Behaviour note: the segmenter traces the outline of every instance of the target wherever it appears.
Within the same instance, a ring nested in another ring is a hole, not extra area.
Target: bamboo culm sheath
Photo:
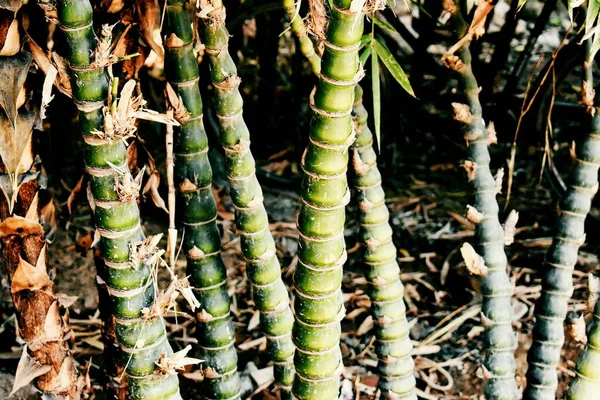
[[[204,361],[203,395],[211,399],[229,399],[240,398],[240,382],[237,370],[237,354],[234,345],[235,333],[230,314],[230,300],[226,283],[226,269],[221,256],[221,237],[216,223],[217,213],[216,203],[211,190],[212,172],[208,156],[208,141],[203,122],[203,108],[198,85],[199,79],[197,61],[193,51],[193,32],[186,8],[187,0],[169,0],[163,30],[165,41],[165,72],[167,79],[180,97],[188,115],[180,120],[181,126],[176,128],[174,134],[175,174],[174,178],[177,191],[178,217],[184,228],[183,250],[187,259],[187,273],[195,294],[200,303],[199,311],[196,315],[200,357]]]
[[[246,262],[246,273],[251,283],[254,302],[260,313],[262,331],[267,339],[267,352],[274,364],[275,381],[288,398],[294,376],[293,362],[294,348],[291,336],[294,319],[290,308],[288,292],[281,278],[280,265],[276,255],[275,243],[269,229],[268,217],[263,202],[263,194],[255,173],[255,161],[250,149],[250,135],[243,117],[243,100],[239,90],[240,79],[237,74],[237,68],[228,51],[229,34],[225,26],[225,9],[220,1],[208,1],[213,10],[200,19],[199,31],[209,62],[211,77],[214,88],[213,102],[220,126],[220,141],[225,153],[225,165],[231,189],[231,195],[236,213],[236,224],[240,235],[242,252]]]
[[[373,136],[367,124],[367,112],[362,102],[362,89],[358,84],[355,89],[354,115],[356,126],[356,140],[351,147],[352,157],[351,163],[353,172],[351,186],[354,190],[359,211],[358,215],[365,272],[369,285],[368,295],[371,301],[371,309],[376,328],[375,351],[378,357],[378,368],[380,376],[378,386],[385,398],[416,399],[415,387],[414,362],[411,356],[412,344],[409,335],[410,330],[406,315],[406,308],[403,300],[404,288],[400,279],[400,271],[396,258],[397,251],[392,241],[393,230],[389,223],[389,212],[385,203],[385,196],[381,183],[381,175],[377,166],[377,157],[373,147]]]
[[[125,179],[130,178],[126,160],[126,146],[120,138],[109,139],[100,137],[93,132],[104,131],[104,108],[108,94],[108,83],[105,67],[94,59],[94,50],[97,44],[92,22],[92,6],[88,0],[59,0],[57,4],[58,18],[67,43],[73,97],[79,111],[80,127],[84,142],[84,158],[86,169],[90,176],[90,188],[93,198],[94,219],[99,238],[97,248],[106,268],[98,272],[98,278],[105,282],[112,302],[112,310],[116,320],[116,336],[124,354],[123,364],[127,366],[129,392],[130,398],[147,400],[180,399],[177,375],[157,373],[156,361],[162,356],[172,352],[166,336],[164,323],[160,315],[146,316],[143,311],[152,308],[156,295],[151,274],[151,265],[132,262],[131,249],[144,239],[140,224],[139,211],[135,196],[123,197],[116,185],[116,167]]]
[[[574,162],[571,169],[566,193],[559,203],[560,211],[556,224],[554,238],[546,257],[541,296],[535,306],[536,321],[533,332],[533,341],[528,356],[529,369],[527,375],[527,386],[524,398],[542,400],[554,398],[558,383],[557,368],[564,339],[563,323],[568,311],[568,302],[573,292],[572,273],[577,260],[579,247],[585,242],[584,222],[591,208],[593,198],[598,188],[598,172],[600,165],[600,119],[599,110],[595,106],[599,101],[596,96],[595,104],[588,104],[588,113],[593,117],[583,121],[581,125],[587,132],[576,145]],[[600,327],[598,323],[600,316],[600,303],[596,303],[592,321],[588,334],[586,348],[578,360],[574,377],[569,389],[567,398],[571,400],[583,400],[597,398],[600,388]],[[589,62],[584,63],[583,99],[593,99],[593,78],[592,69],[595,63],[590,59],[591,39],[586,41]]]
[[[360,77],[358,53],[360,39],[363,32],[363,19],[362,10],[350,10],[350,0],[335,0],[330,3],[330,18],[324,43],[324,51],[318,83],[310,97],[310,105],[313,111],[308,146],[303,154],[301,163],[304,173],[301,191],[302,199],[297,221],[300,239],[299,244],[298,263],[294,275],[295,292],[294,309],[295,320],[293,336],[296,347],[294,362],[296,373],[292,391],[295,396],[302,400],[325,400],[338,398],[339,380],[342,364],[339,340],[341,331],[340,322],[345,313],[341,296],[342,267],[347,258],[343,233],[345,220],[345,208],[350,196],[347,184],[348,148],[353,141],[351,112],[354,99],[354,86]]]
[[[446,60],[448,66],[457,72],[462,92],[466,99],[466,104],[455,104],[455,118],[459,123],[468,146],[467,160],[465,164],[474,195],[475,207],[483,216],[476,226],[477,251],[483,258],[488,269],[486,274],[481,277],[481,292],[483,297],[482,312],[482,319],[485,326],[484,336],[485,352],[483,363],[486,379],[484,393],[487,399],[501,399],[511,400],[517,398],[517,389],[515,379],[516,363],[514,355],[517,346],[516,337],[512,328],[513,315],[511,301],[513,286],[507,274],[507,259],[504,249],[504,231],[498,219],[499,208],[496,198],[498,192],[497,183],[490,170],[490,156],[488,147],[493,140],[488,134],[482,116],[482,109],[479,100],[479,88],[471,66],[471,56],[467,42],[458,51],[458,57],[452,56]],[[456,3],[450,6],[451,23],[461,39],[467,32],[467,26]]]

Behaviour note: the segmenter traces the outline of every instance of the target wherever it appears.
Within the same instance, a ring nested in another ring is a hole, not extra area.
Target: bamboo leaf
[[[374,18],[374,23],[381,28],[391,33],[395,33],[396,34],[398,33],[394,27],[386,21],[382,19],[377,14]]]
[[[409,80],[407,76],[388,48],[379,39],[375,39],[372,44],[373,49],[381,59],[383,63],[394,78],[401,86],[404,90],[412,96],[415,97],[415,95]]]
[[[361,54],[359,58],[361,65],[365,65],[371,54],[372,50],[371,51],[371,46],[367,46],[369,47],[366,47],[362,54]]]
[[[379,62],[378,57],[376,52],[372,51],[373,55],[371,59],[371,77],[372,87],[373,103],[375,130],[377,141],[378,150],[380,150],[381,136],[381,97],[380,90],[379,67]],[[374,47],[375,42],[372,42],[370,47]]]
[[[372,39],[370,34],[362,35],[359,46],[359,50],[366,46],[366,45],[370,44],[371,40]]]

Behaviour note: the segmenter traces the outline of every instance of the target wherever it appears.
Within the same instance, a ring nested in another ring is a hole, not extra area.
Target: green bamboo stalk
[[[546,257],[541,296],[535,306],[536,323],[533,330],[533,341],[528,356],[529,369],[527,375],[527,387],[525,393],[526,399],[554,399],[558,383],[556,368],[560,359],[560,354],[564,339],[563,322],[568,311],[568,302],[573,292],[572,273],[577,260],[578,250],[585,240],[584,224],[591,207],[592,200],[598,188],[598,170],[600,166],[600,117],[597,106],[599,100],[597,96],[594,105],[593,70],[594,57],[590,55],[592,38],[586,42],[588,55],[584,64],[583,103],[587,105],[591,118],[582,123],[582,128],[588,132],[576,146],[575,162],[571,168],[567,190],[559,204],[560,210],[556,224],[554,238]],[[600,390],[600,374],[598,370],[600,362],[600,329],[598,322],[600,315],[600,302],[595,307],[586,348],[580,357],[576,369],[576,375],[570,387],[567,398],[573,400],[580,400],[597,398]]]
[[[302,53],[308,60],[312,70],[315,75],[319,75],[321,67],[321,58],[316,52],[312,41],[308,35],[308,30],[302,18],[299,13],[299,8],[296,7],[295,0],[283,0],[283,6],[290,21],[290,27],[292,31],[298,39],[300,45],[300,49]],[[302,0],[298,0],[299,3]]]
[[[354,175],[351,184],[359,202],[359,217],[361,228],[360,240],[365,250],[363,257],[366,267],[366,275],[370,284],[369,296],[372,304],[372,314],[377,325],[376,338],[376,352],[379,358],[379,365],[380,378],[377,384],[385,397],[416,398],[415,392],[414,363],[411,356],[412,344],[409,337],[409,329],[403,299],[403,286],[399,278],[400,272],[396,259],[396,250],[392,240],[392,229],[389,223],[389,212],[385,204],[385,195],[381,186],[381,176],[377,166],[377,157],[373,147],[373,136],[367,124],[368,114],[362,102],[363,91],[358,83],[355,87],[355,99],[353,107],[353,113],[356,126],[356,138],[351,148],[353,152],[352,166]],[[291,29],[298,37],[302,44],[306,29],[292,2],[284,0],[284,7],[291,21]],[[312,42],[301,45],[301,51],[309,60],[315,74],[320,73],[320,58],[314,51]]]
[[[84,149],[85,165],[90,177],[90,187],[93,198],[94,218],[99,239],[97,247],[107,269],[98,271],[98,277],[106,283],[112,302],[112,308],[116,321],[116,335],[124,353],[130,398],[150,400],[167,399],[180,399],[177,374],[158,374],[156,362],[162,355],[169,355],[172,351],[166,337],[164,323],[159,315],[144,313],[153,307],[156,295],[151,272],[152,265],[132,259],[132,250],[144,237],[140,224],[139,212],[135,195],[126,196],[116,183],[115,166],[123,172],[121,179],[131,181],[126,161],[126,146],[120,138],[102,138],[93,132],[104,132],[104,109],[108,93],[108,82],[104,64],[95,59],[94,52],[97,44],[92,21],[93,10],[88,0],[60,0],[57,5],[58,17],[66,40],[72,85],[72,94],[78,109],[82,136],[85,143]]]
[[[411,356],[412,344],[409,336],[410,330],[405,311],[405,305],[403,300],[404,288],[400,279],[400,271],[396,258],[397,251],[392,241],[393,230],[389,223],[389,212],[385,203],[385,194],[381,185],[381,175],[377,166],[377,157],[373,147],[373,136],[367,124],[368,113],[362,102],[362,88],[356,84],[353,112],[356,124],[356,139],[352,147],[352,159],[351,163],[353,171],[352,183],[359,209],[358,217],[360,226],[360,241],[363,248],[363,260],[365,264],[365,274],[369,283],[369,293],[373,317],[376,327],[375,351],[379,359],[378,366],[380,377],[378,384],[384,398],[416,399],[415,387],[414,362]]]
[[[484,391],[487,399],[517,399],[517,391],[515,377],[516,365],[514,354],[517,344],[515,335],[512,329],[512,308],[510,300],[513,288],[507,273],[507,260],[504,250],[504,232],[498,218],[499,208],[496,200],[497,184],[490,170],[490,157],[488,146],[493,140],[485,129],[479,97],[479,88],[471,67],[471,56],[467,42],[458,49],[458,57],[451,55],[446,58],[447,65],[457,73],[466,104],[455,104],[455,118],[460,124],[468,145],[467,160],[465,164],[474,195],[475,207],[482,215],[476,226],[477,250],[484,260],[488,270],[481,278],[481,290],[483,298],[482,311],[482,318],[485,328],[484,336],[485,350],[484,367],[485,387]],[[467,32],[468,27],[463,19],[457,2],[445,2],[444,6],[451,15],[451,22],[459,38],[463,38]]]
[[[299,248],[299,261],[294,274],[295,291],[294,312],[296,322],[294,326],[293,336],[296,347],[294,362],[296,373],[292,391],[297,398],[304,400],[337,398],[339,387],[339,377],[342,365],[339,346],[340,322],[344,315],[341,293],[342,268],[347,256],[343,234],[345,219],[345,207],[349,199],[346,174],[348,162],[348,147],[353,141],[351,112],[354,99],[354,86],[360,77],[358,53],[359,44],[363,31],[362,3],[358,6],[349,0],[333,0],[330,4],[330,16],[318,84],[312,94],[310,102],[313,113],[308,146],[302,157],[304,176],[302,187],[302,201],[296,224],[300,233]]]
[[[201,305],[196,316],[198,323],[197,331],[201,359],[205,360],[203,393],[207,398],[216,399],[240,398],[240,382],[237,370],[237,354],[234,345],[235,333],[230,314],[230,300],[226,283],[226,269],[221,256],[221,237],[216,223],[217,213],[216,203],[211,190],[212,172],[208,157],[208,141],[202,119],[202,104],[198,84],[198,65],[193,52],[193,32],[186,8],[187,0],[168,0],[167,13],[163,27],[165,39],[165,72],[168,80],[182,100],[183,105],[189,115],[180,119],[181,126],[174,131],[175,183],[177,190],[179,217],[184,227],[183,250],[187,258],[187,272],[196,295]]]
[[[284,396],[288,398],[294,376],[293,362],[294,348],[291,335],[294,320],[289,304],[289,295],[281,278],[280,265],[276,255],[275,243],[269,229],[268,217],[263,202],[263,194],[255,173],[255,162],[250,149],[250,134],[243,118],[243,101],[239,89],[240,80],[237,74],[237,68],[228,51],[229,34],[225,25],[226,13],[221,0],[209,0],[204,7],[212,7],[212,11],[200,18],[199,31],[209,62],[211,77],[214,88],[213,102],[220,126],[220,141],[225,153],[225,165],[230,185],[232,200],[236,210],[236,222],[240,235],[242,252],[246,261],[246,273],[252,285],[253,296],[256,307],[260,312],[261,328],[267,339],[267,352],[274,363],[275,381],[284,392]]]

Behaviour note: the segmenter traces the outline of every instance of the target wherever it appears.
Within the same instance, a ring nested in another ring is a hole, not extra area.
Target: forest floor
[[[411,138],[391,148],[382,145],[384,183],[404,285],[420,395],[423,399],[478,399],[482,384],[482,348],[481,299],[477,282],[466,270],[459,250],[462,244],[473,239],[475,226],[464,217],[466,205],[470,203],[469,189],[460,161],[466,147],[457,132],[441,127],[450,125],[449,107],[433,103],[420,106],[420,118],[431,118],[425,132],[411,132]],[[534,303],[540,292],[539,275],[545,253],[550,244],[556,213],[556,198],[546,180],[540,178],[543,141],[532,140],[520,145],[514,168],[514,180],[508,205],[506,181],[498,198],[503,222],[511,208],[520,212],[514,243],[506,248],[510,266],[509,273],[515,287],[513,298],[514,326],[518,336],[517,363],[517,384],[522,387],[525,380],[527,350],[530,346]],[[63,182],[53,188],[59,226],[49,249],[49,265],[55,270],[55,290],[71,299],[70,312],[75,357],[82,366],[91,361],[90,376],[95,398],[104,398],[97,379],[101,375],[102,347],[93,257],[90,250],[92,227],[84,198],[69,219],[64,208],[73,185]],[[351,204],[348,210],[346,235],[349,258],[344,274],[343,289],[346,310],[341,341],[344,360],[342,395],[344,399],[374,399],[377,385],[376,357],[373,351],[373,323],[369,313],[369,301],[365,293],[366,282],[357,259],[355,207]],[[218,222],[223,232],[223,254],[227,266],[240,361],[239,368],[252,376],[254,399],[275,399],[268,386],[273,374],[262,353],[267,342],[258,329],[258,315],[251,302],[250,290],[235,228],[233,207],[218,167],[215,189],[219,210]],[[262,179],[265,201],[283,270],[284,280],[289,286],[296,261],[297,241],[295,218],[299,203],[299,195],[292,182],[298,183],[296,151],[284,151],[259,163],[262,170],[274,175],[284,174],[293,184],[281,185],[274,179]],[[0,308],[0,399],[8,397],[23,344],[17,337],[7,282],[3,279]],[[569,304],[570,310],[589,319],[587,275],[599,265],[600,236],[588,235],[587,242],[581,249],[574,277],[575,292]],[[573,374],[574,364],[584,346],[576,335],[568,335],[559,366],[559,399]],[[194,323],[184,315],[168,318],[169,337],[176,351],[194,342]],[[510,155],[513,132],[499,132],[500,143],[492,148],[493,170],[504,167]],[[147,235],[164,232],[167,219],[148,204],[143,204],[144,228]],[[181,376],[183,398],[197,398],[195,390],[198,374],[189,371]],[[557,45],[558,30],[541,41],[536,52],[548,51]],[[599,229],[600,211],[596,202],[587,224],[589,232]],[[416,122],[404,115],[398,123],[400,129],[389,136],[410,132]],[[28,385],[11,399],[35,399],[39,396]],[[177,263],[178,276],[185,274],[185,260],[181,256]],[[578,325],[579,318],[571,318],[566,327]],[[164,274],[162,286],[168,277]]]

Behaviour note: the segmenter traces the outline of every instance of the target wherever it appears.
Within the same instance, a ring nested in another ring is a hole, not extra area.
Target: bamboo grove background
[[[600,1],[432,0],[393,3],[380,0],[239,1],[211,0],[0,0],[0,256],[2,273],[0,394],[14,398],[85,399],[416,399],[595,399],[600,390],[600,337],[598,208],[595,201],[600,163],[600,117],[597,111],[597,54],[600,47]]]

